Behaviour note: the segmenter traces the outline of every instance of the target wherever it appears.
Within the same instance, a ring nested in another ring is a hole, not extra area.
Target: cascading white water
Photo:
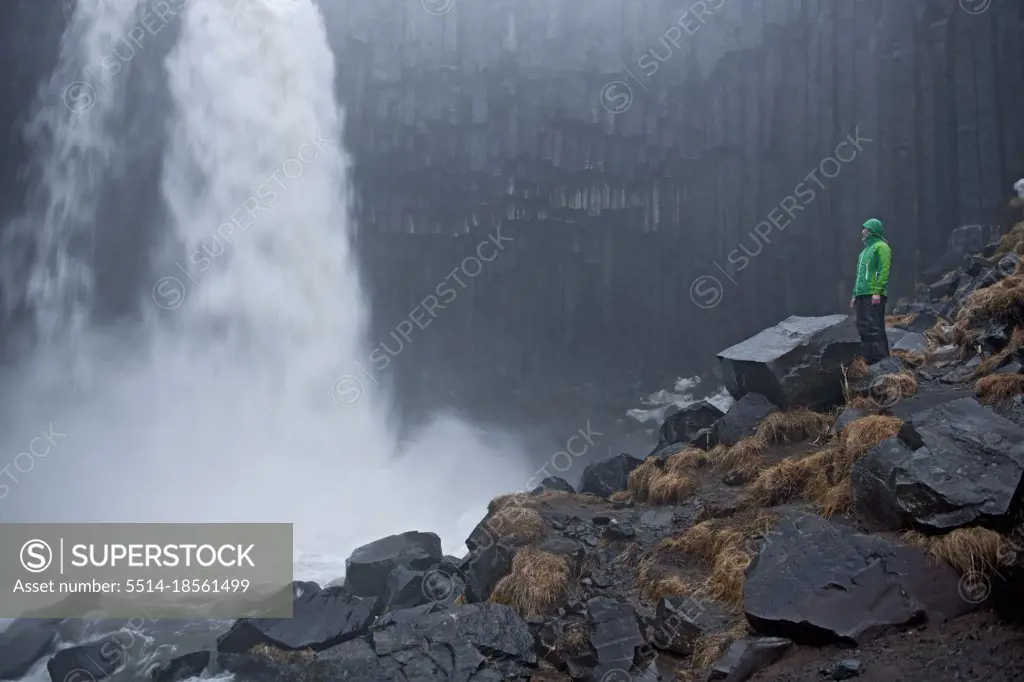
[[[165,63],[173,103],[163,174],[163,194],[170,218],[156,273],[139,291],[150,314],[144,327],[79,338],[72,350],[79,373],[68,375],[56,349],[46,349],[25,369],[7,417],[18,426],[3,451],[13,454],[48,423],[64,437],[0,502],[0,518],[27,521],[294,521],[299,577],[323,580],[340,576],[345,556],[357,545],[387,534],[412,529],[437,531],[454,554],[491,497],[523,484],[531,473],[509,440],[477,432],[453,419],[438,419],[400,450],[389,424],[384,396],[369,390],[354,404],[340,406],[332,393],[337,378],[366,367],[366,305],[350,250],[347,159],[340,146],[341,115],[333,94],[334,64],[321,16],[311,0],[203,0],[184,7],[179,42]],[[78,10],[95,20],[96,4],[79,3]],[[107,0],[128,7],[139,0]],[[83,164],[67,172],[89,173]]]

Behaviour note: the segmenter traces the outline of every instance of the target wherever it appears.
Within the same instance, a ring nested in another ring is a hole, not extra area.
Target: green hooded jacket
[[[888,295],[888,284],[891,261],[891,248],[885,240],[882,222],[877,219],[870,219],[862,225],[871,233],[865,241],[865,246],[858,258],[857,272],[853,292],[854,297],[864,295]]]

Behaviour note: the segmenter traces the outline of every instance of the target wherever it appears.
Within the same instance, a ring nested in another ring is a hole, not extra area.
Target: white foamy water
[[[341,148],[342,114],[333,95],[334,65],[320,14],[310,0],[202,0],[184,8],[179,42],[167,59],[165,73],[173,104],[166,124],[172,126],[163,169],[163,196],[170,216],[152,279],[139,289],[147,320],[145,325],[89,330],[42,349],[6,380],[11,388],[4,417],[4,456],[24,450],[31,438],[50,427],[60,435],[46,457],[36,459],[0,504],[0,518],[6,521],[270,521],[295,523],[296,577],[324,582],[342,576],[344,558],[359,545],[385,535],[414,529],[438,532],[448,553],[464,554],[463,541],[495,495],[522,487],[532,474],[512,439],[441,416],[404,444],[396,440],[386,397],[366,376],[357,402],[348,391],[339,405],[335,381],[342,375],[358,375],[370,344],[365,336],[368,309],[350,248],[349,160]],[[130,16],[137,0],[78,3],[79,21],[101,21],[112,2]],[[89,127],[88,144],[101,147],[107,132]],[[68,176],[93,172],[87,164],[70,162]],[[222,226],[237,218],[233,233]]]

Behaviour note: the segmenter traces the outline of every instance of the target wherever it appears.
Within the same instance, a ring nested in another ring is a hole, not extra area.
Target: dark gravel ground
[[[890,635],[855,649],[826,648],[822,649],[796,648],[781,661],[752,677],[752,682],[817,682],[833,679],[821,672],[825,666],[847,659],[856,659],[863,667],[860,676],[853,678],[859,682],[895,682],[908,680],[982,682],[1007,682],[1024,680],[1024,631],[1000,623],[990,611],[982,611],[944,624]]]

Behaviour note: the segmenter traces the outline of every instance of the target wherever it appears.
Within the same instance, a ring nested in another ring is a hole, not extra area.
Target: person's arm
[[[875,259],[876,267],[874,276],[870,279],[873,295],[881,295],[885,292],[889,278],[891,259],[891,249],[886,243],[876,248],[875,255]]]

